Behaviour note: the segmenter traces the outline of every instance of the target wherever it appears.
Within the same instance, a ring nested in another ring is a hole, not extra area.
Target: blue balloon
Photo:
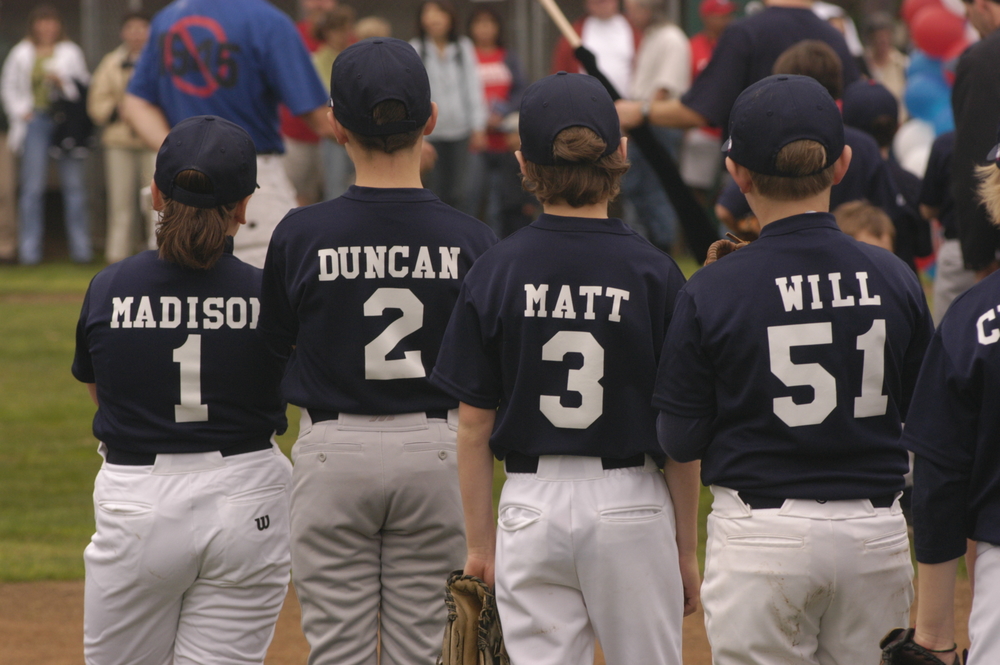
[[[909,78],[904,96],[906,106],[911,116],[933,123],[935,115],[939,110],[940,105],[944,103],[950,105],[950,90],[943,78],[939,79],[928,75],[920,75]]]
[[[933,125],[937,136],[954,130],[955,126],[953,112],[950,101],[948,101],[937,108],[930,123]]]
[[[907,77],[910,78],[917,76],[926,75],[935,78],[939,78],[944,82],[943,71],[943,61],[931,57],[924,52],[914,49],[910,55],[910,63],[907,72]]]

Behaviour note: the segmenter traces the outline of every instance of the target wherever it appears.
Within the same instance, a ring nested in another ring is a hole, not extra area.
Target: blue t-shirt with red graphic
[[[238,3],[215,0],[178,0],[166,7],[153,19],[149,40],[137,64],[127,91],[160,107],[171,125],[194,115],[217,115],[239,124],[251,135],[258,153],[281,153],[284,147],[279,133],[278,103],[282,102],[297,116],[325,105],[327,97],[307,51],[291,19],[279,10],[263,0],[242,0]]]

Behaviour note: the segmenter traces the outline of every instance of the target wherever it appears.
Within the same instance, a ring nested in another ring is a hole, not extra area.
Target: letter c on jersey
[[[990,345],[1000,341],[1000,329],[995,328],[987,334],[985,322],[996,320],[996,315],[992,309],[986,312],[978,319],[977,324],[978,342],[983,345]]]

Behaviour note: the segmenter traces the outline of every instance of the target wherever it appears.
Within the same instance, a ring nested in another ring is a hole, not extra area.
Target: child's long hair
[[[156,232],[157,245],[161,259],[192,269],[207,270],[213,267],[221,256],[225,248],[227,233],[239,201],[213,208],[198,208],[164,197],[164,204]],[[179,172],[174,183],[190,192],[210,194],[212,190],[211,181],[200,172],[193,169]]]

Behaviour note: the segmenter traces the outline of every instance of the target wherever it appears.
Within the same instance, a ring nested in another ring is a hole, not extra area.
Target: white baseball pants
[[[975,564],[975,590],[969,622],[969,635],[971,644],[969,652],[968,665],[992,665],[1000,662],[1000,604],[997,597],[1000,592],[1000,547],[986,542],[978,542],[977,547],[977,556]]]
[[[84,655],[87,665],[235,665],[263,663],[289,581],[288,507],[291,470],[289,460],[275,448],[223,458],[220,453],[158,455],[154,466],[103,465],[95,481],[94,504],[97,530],[84,553],[85,573]]]
[[[463,566],[466,556],[463,514],[458,484],[456,450],[457,410],[450,411],[447,419],[428,419],[424,413],[371,416],[340,414],[339,419],[312,424],[305,408],[299,438],[293,448],[292,533],[293,579],[302,609],[302,627],[310,646],[309,665],[375,665],[376,647],[381,636],[381,665],[432,664],[440,652],[447,615],[443,592],[450,572]]]
[[[247,223],[242,226],[234,238],[234,255],[243,261],[259,268],[263,267],[269,242],[274,229],[284,216],[292,209],[298,206],[295,190],[286,173],[283,154],[257,155],[257,182],[259,187],[252,196],[246,211]]]
[[[786,500],[780,509],[751,510],[732,489],[713,486],[714,502],[708,521],[708,538],[702,600],[714,665],[757,665],[765,662],[786,665],[854,665],[879,662],[879,641],[891,628],[909,625],[909,609],[913,599],[912,572],[907,529],[898,500],[889,508],[874,508],[869,500],[819,502],[811,500]]]
[[[598,457],[542,456],[536,474],[510,473],[503,488],[499,508],[495,573],[498,608],[512,665],[592,665],[596,637],[600,642],[608,665],[680,665],[683,609],[683,589],[679,571],[673,507],[664,478],[647,456],[645,467],[604,470]]]

